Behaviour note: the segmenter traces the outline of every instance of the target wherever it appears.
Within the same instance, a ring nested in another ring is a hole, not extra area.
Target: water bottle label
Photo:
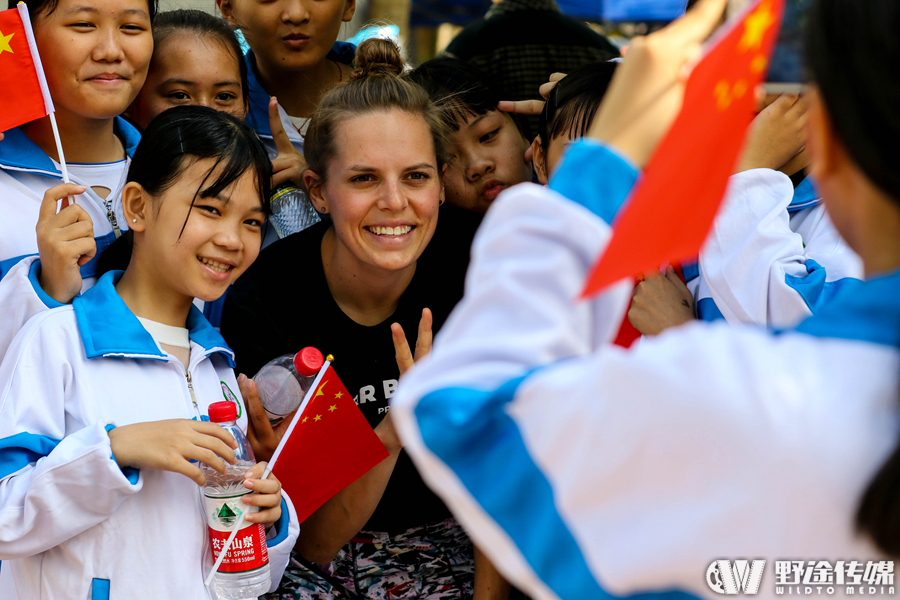
[[[264,526],[260,524],[247,524],[238,532],[218,570],[224,573],[241,573],[261,568],[268,563],[268,551]],[[245,494],[224,497],[204,497],[207,511],[207,518],[213,556],[213,560],[217,560],[234,526],[242,512],[258,512],[258,507],[245,505],[240,500]]]

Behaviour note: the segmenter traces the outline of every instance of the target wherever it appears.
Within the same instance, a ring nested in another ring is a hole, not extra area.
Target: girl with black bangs
[[[152,122],[134,156],[122,196],[132,247],[125,271],[109,271],[69,305],[44,312],[30,320],[14,340],[0,371],[5,386],[0,401],[0,528],[5,532],[0,543],[0,597],[11,600],[42,596],[108,598],[111,589],[120,598],[209,598],[204,580],[214,562],[196,486],[206,483],[197,460],[223,473],[227,462],[234,463],[234,438],[218,425],[206,422],[209,404],[227,399],[238,403],[239,425],[246,429],[248,417],[237,399],[233,352],[193,304],[194,299],[215,300],[257,258],[266,213],[272,167],[262,143],[251,129],[236,118],[206,107],[171,108]],[[273,581],[277,585],[298,531],[283,500],[277,478],[259,479],[266,465],[260,462],[250,470],[245,486],[255,492],[242,501],[260,511],[247,514],[247,522],[275,526],[268,547]]]

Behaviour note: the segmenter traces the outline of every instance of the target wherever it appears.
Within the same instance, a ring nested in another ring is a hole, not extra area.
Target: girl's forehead
[[[93,13],[103,16],[122,14],[128,14],[139,17],[150,18],[150,0],[58,0],[52,11],[52,16],[64,16],[74,13]],[[39,2],[38,6],[39,10],[45,11],[51,8],[51,2]]]

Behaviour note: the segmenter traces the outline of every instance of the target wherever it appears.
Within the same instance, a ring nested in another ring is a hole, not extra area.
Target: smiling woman
[[[408,347],[417,346],[416,359],[428,351],[433,330],[439,329],[462,292],[462,279],[451,275],[428,253],[444,194],[442,178],[447,145],[442,118],[422,88],[402,78],[403,64],[396,46],[386,40],[370,40],[360,45],[350,81],[323,98],[307,132],[305,154],[309,167],[304,176],[313,203],[331,219],[274,243],[263,251],[258,262],[230,289],[223,312],[222,331],[237,354],[242,371],[251,374],[273,357],[311,345],[336,357],[335,368],[391,455],[303,522],[295,554],[280,591],[285,598],[347,597],[354,590],[366,597],[434,597],[438,594],[471,595],[474,567],[471,543],[438,499],[425,487],[396,437],[387,407],[402,372],[413,361]],[[280,432],[273,432],[264,419],[254,420],[257,456],[270,454]],[[251,413],[261,413],[251,382],[242,381]],[[382,576],[361,577],[373,561],[381,565]],[[393,539],[390,550],[377,540]],[[283,318],[286,310],[297,318]]]

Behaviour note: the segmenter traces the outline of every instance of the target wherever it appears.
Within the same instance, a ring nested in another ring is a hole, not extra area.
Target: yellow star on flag
[[[338,407],[335,405],[331,405],[329,409],[330,412],[333,412]]]
[[[761,48],[764,36],[766,32],[775,22],[776,18],[771,11],[770,2],[764,2],[754,13],[747,17],[743,36],[738,45],[738,50],[743,52],[751,48],[757,50]]]
[[[0,32],[0,54],[6,51],[14,53],[10,45],[10,40],[15,34],[15,33],[4,36],[1,30]]]
[[[314,401],[317,397],[324,395],[323,389],[327,383],[327,381],[324,381],[318,389],[312,400]]]
[[[308,417],[304,417],[302,420],[302,423],[305,423],[308,419]]]
[[[314,421],[320,421],[321,419],[321,415],[317,415],[314,417]]]
[[[344,393],[340,391],[335,394],[335,399],[338,399],[342,398],[343,394]]]

